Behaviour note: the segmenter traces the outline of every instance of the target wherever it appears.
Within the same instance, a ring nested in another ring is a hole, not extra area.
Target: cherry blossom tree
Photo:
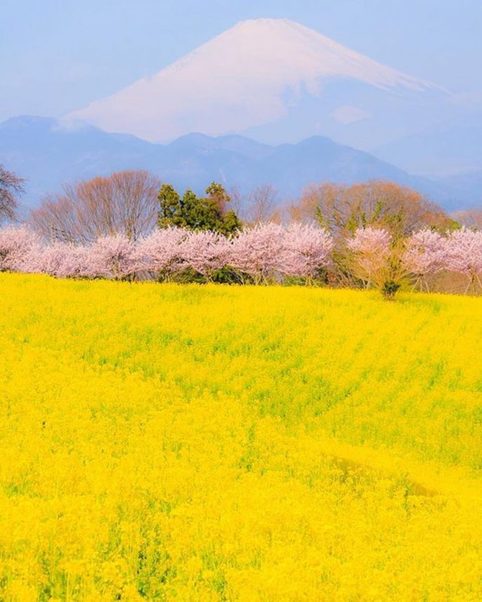
[[[188,234],[187,230],[176,227],[170,227],[154,231],[154,232],[148,236],[139,240],[136,246],[134,255],[138,270],[147,274],[151,277],[158,279],[162,277],[167,278],[174,273],[182,269],[181,244]]]
[[[90,247],[59,242],[54,242],[50,244],[42,247],[36,258],[31,263],[32,271],[45,273],[56,277],[65,278],[74,278],[91,277],[95,275],[92,269],[92,264],[90,251]]]
[[[126,235],[118,234],[117,235],[101,237],[96,240],[89,250],[89,262],[90,272],[92,276],[100,276],[120,280],[133,275],[139,268],[136,258],[135,245]]]
[[[280,225],[273,223],[257,224],[242,231],[232,242],[230,250],[229,265],[240,273],[248,274],[258,284],[278,279],[283,268],[282,259],[284,248],[285,229]]]
[[[449,233],[446,242],[446,258],[445,263],[447,270],[464,275],[467,280],[467,286],[465,292],[473,291],[482,288],[482,231],[473,231],[465,228]]]
[[[189,269],[209,280],[215,279],[222,268],[231,268],[228,279],[234,271],[241,282],[248,278],[256,283],[279,282],[288,277],[304,278],[309,282],[332,263],[334,244],[333,236],[315,224],[294,223],[286,226],[274,223],[264,223],[245,229],[232,239],[212,231],[192,231],[175,227],[158,230],[136,242],[121,234],[101,237],[92,244],[78,245],[68,242],[42,242],[37,235],[25,226],[16,227],[10,226],[0,229],[0,271],[40,272],[59,277],[124,279],[130,277],[167,279],[175,274],[189,277]],[[389,231],[382,228],[367,227],[357,229],[354,235],[344,241],[344,267],[367,287],[379,287],[386,298],[392,298],[405,278],[409,276],[428,290],[427,278],[443,271],[451,286],[456,280],[453,274],[460,274],[467,279],[466,292],[482,289],[482,232],[463,229],[444,235],[427,229],[420,230],[406,239],[394,239]]]
[[[375,282],[378,277],[378,274],[384,270],[389,259],[392,239],[390,234],[386,229],[368,227],[366,228],[360,228],[356,230],[354,236],[346,241],[347,246],[354,256],[354,266],[357,273],[357,277],[364,281],[369,285]]]
[[[214,272],[221,269],[227,265],[230,257],[231,241],[224,236],[214,232],[208,231],[199,231],[197,232],[189,232],[180,245],[182,263],[185,268],[190,268],[210,280]]]
[[[359,228],[355,231],[354,236],[346,241],[347,247],[351,254],[349,262],[355,276],[364,282],[367,287],[374,286],[380,289],[385,298],[392,299],[400,287],[403,274],[403,267],[400,260],[400,249],[393,242],[392,236],[386,229],[368,227],[366,228]]]
[[[9,226],[0,230],[0,271],[30,271],[31,262],[39,251],[40,247],[40,241],[36,234],[28,228],[24,226]]]
[[[334,243],[331,235],[325,230],[313,224],[309,224],[293,223],[287,227],[283,236],[284,248],[282,255],[283,264],[282,269],[284,275],[308,278],[309,282],[321,269],[329,266]]]
[[[429,289],[428,277],[436,274],[441,271],[446,267],[447,255],[447,248],[446,239],[440,234],[434,231],[427,229],[423,229],[409,236],[406,242],[405,248],[401,259],[405,270],[413,276],[415,280],[415,286],[419,286],[428,291]]]

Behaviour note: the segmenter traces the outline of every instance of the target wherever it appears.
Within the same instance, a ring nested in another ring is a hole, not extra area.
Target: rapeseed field
[[[0,600],[5,601],[267,601],[478,601],[482,599],[481,525],[482,298],[403,293],[396,302],[385,302],[374,292],[273,287],[240,287],[55,280],[45,276],[0,274],[2,309],[0,317]]]

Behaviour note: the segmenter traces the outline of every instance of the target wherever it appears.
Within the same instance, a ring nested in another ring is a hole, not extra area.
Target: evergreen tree
[[[160,228],[175,226],[197,231],[203,231],[207,230],[226,235],[232,234],[241,228],[241,223],[235,212],[231,210],[226,210],[226,205],[231,201],[230,197],[221,184],[213,182],[206,188],[206,197],[199,197],[191,190],[187,190],[182,197],[178,193],[171,185],[165,184],[161,187],[158,197],[160,205],[158,224]]]

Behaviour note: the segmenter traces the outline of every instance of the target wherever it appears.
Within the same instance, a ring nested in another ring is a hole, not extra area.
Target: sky
[[[285,18],[299,22],[371,58],[419,78],[432,81],[472,100],[482,100],[482,0],[4,0],[0,0],[0,121],[13,116],[26,114],[59,117],[115,92],[142,77],[150,76],[193,49],[242,20],[262,17]]]

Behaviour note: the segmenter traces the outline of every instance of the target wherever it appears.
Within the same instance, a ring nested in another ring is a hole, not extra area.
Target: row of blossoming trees
[[[60,242],[44,242],[26,226],[0,229],[0,270],[49,274],[57,277],[78,278],[177,280],[184,278],[208,281],[227,281],[243,283],[321,282],[337,284],[343,282],[359,286],[379,288],[386,297],[392,297],[404,281],[421,290],[437,290],[437,277],[458,278],[462,285],[459,291],[477,293],[482,289],[482,232],[462,229],[444,235],[428,229],[421,230],[404,239],[393,239],[388,230],[374,227],[359,228],[352,235],[337,241],[324,229],[315,225],[295,223],[283,226],[272,222],[247,228],[230,237],[208,231],[192,231],[175,227],[160,229],[134,242],[124,235],[102,236],[91,244],[77,245]]]

